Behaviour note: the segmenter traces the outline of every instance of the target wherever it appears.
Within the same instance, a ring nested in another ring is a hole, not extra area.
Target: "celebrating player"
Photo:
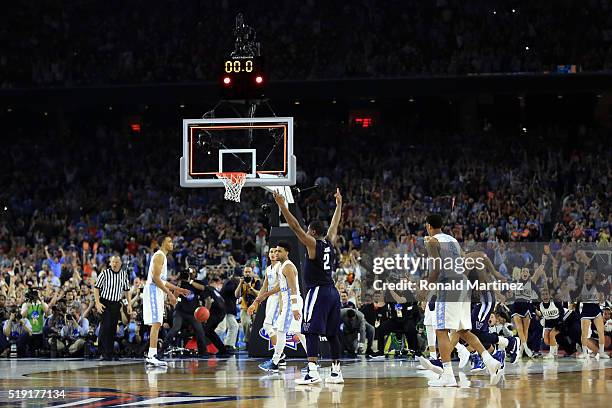
[[[274,198],[289,226],[300,241],[306,246],[307,252],[303,276],[307,291],[308,290],[304,304],[304,312],[302,330],[306,337],[308,362],[308,370],[303,379],[297,379],[296,384],[313,384],[321,382],[321,378],[318,372],[317,362],[319,353],[319,335],[325,335],[330,345],[332,364],[331,375],[325,381],[332,383],[343,383],[340,365],[341,344],[339,334],[341,315],[341,306],[339,293],[335,287],[332,275],[336,261],[335,251],[333,246],[341,216],[342,197],[338,188],[335,194],[336,208],[327,233],[323,231],[323,224],[319,221],[315,221],[310,224],[307,231],[303,230],[298,221],[287,208],[284,197],[275,192]]]
[[[176,305],[177,301],[175,295],[189,295],[189,290],[177,287],[167,281],[167,253],[173,250],[173,242],[171,236],[163,236],[159,241],[160,248],[153,256],[150,264],[146,283],[143,290],[143,315],[144,325],[151,325],[150,334],[150,345],[148,353],[145,360],[147,365],[167,367],[167,363],[158,359],[157,354],[158,333],[163,321],[165,296],[172,305]]]

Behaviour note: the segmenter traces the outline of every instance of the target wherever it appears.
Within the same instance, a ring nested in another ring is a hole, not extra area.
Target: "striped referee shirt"
[[[129,280],[127,270],[122,267],[117,273],[110,268],[104,269],[97,278],[95,287],[99,289],[101,298],[110,301],[120,301],[123,297],[123,292],[129,290]]]

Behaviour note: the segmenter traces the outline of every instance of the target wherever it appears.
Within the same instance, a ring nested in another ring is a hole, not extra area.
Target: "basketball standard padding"
[[[205,307],[203,306],[199,306],[194,312],[194,316],[197,321],[201,322],[205,322],[209,319],[210,314],[209,310]]]

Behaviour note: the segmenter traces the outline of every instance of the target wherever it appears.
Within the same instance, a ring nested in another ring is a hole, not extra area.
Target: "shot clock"
[[[224,95],[228,98],[233,99],[245,99],[258,98],[263,96],[263,92],[267,81],[264,73],[262,59],[261,57],[238,57],[234,56],[224,60],[221,69],[221,83]]]

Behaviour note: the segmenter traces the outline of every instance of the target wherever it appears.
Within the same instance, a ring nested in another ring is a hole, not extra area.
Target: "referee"
[[[127,271],[123,269],[120,257],[115,255],[110,258],[110,268],[104,269],[99,275],[94,288],[95,306],[96,310],[101,314],[101,322],[98,342],[101,349],[101,361],[109,361],[113,360],[114,340],[118,322],[120,316],[121,302],[120,302],[124,295],[127,297],[127,314],[130,315],[132,311],[131,306],[131,295],[129,291],[129,280]],[[119,360],[116,356],[114,360]]]

